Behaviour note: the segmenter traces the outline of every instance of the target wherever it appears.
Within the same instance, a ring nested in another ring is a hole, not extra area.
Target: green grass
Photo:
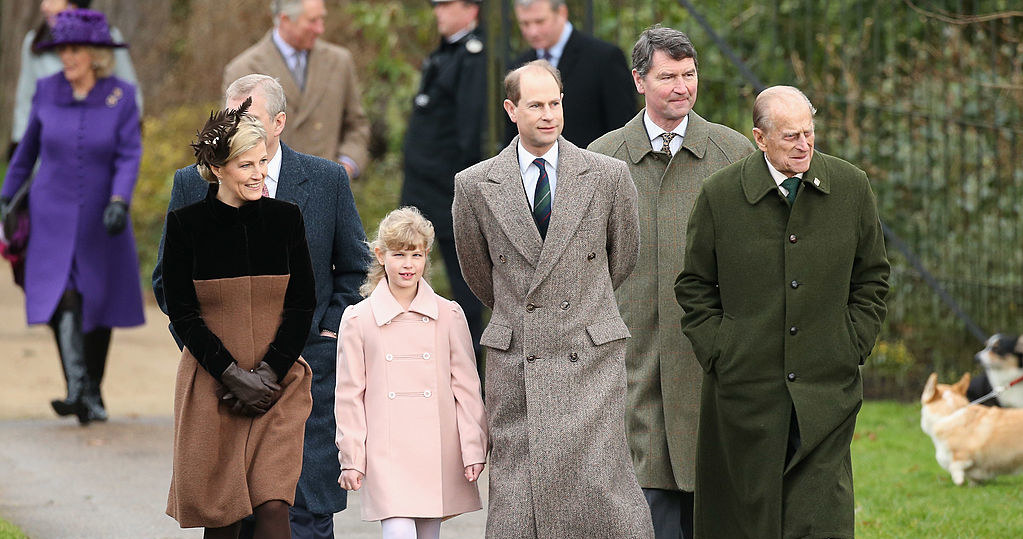
[[[0,539],[27,539],[27,536],[22,533],[17,527],[2,519],[0,519]]]
[[[1023,476],[1006,476],[977,487],[953,485],[948,473],[937,464],[931,439],[920,430],[920,405],[878,401],[865,402],[859,417],[852,449],[856,503],[856,533],[858,538],[974,538],[980,539],[1018,537],[1023,533],[1023,510],[1019,507],[1023,497]]]

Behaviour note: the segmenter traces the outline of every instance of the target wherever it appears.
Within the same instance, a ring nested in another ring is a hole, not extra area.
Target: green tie
[[[790,207],[794,204],[800,183],[800,179],[797,177],[791,177],[786,179],[781,183],[781,187],[785,188],[789,192],[786,197]]]

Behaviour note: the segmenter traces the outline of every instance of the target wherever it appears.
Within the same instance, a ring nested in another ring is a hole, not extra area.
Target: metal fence
[[[757,78],[766,85],[792,84],[804,90],[817,107],[817,148],[848,160],[867,171],[879,201],[882,219],[910,250],[908,257],[888,241],[893,270],[888,321],[874,359],[875,365],[896,374],[932,368],[947,373],[968,368],[979,343],[908,258],[914,256],[947,294],[985,332],[1023,333],[1023,95],[1023,12],[1011,1],[838,1],[799,0],[710,2],[675,0],[569,0],[570,17],[577,27],[620,45],[628,53],[639,31],[656,22],[687,32],[700,53],[700,88],[696,108],[703,116],[748,134],[751,127],[750,113]],[[510,2],[501,2],[500,13],[490,13],[502,61],[521,46]],[[733,62],[714,39],[731,46],[740,62]]]

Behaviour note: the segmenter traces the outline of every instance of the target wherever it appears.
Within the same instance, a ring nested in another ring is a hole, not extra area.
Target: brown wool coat
[[[635,476],[625,435],[626,376],[624,358],[629,332],[618,312],[613,291],[634,268],[639,245],[635,187],[623,162],[580,149],[559,137],[559,159],[550,226],[545,243],[540,237],[529,210],[517,159],[517,137],[499,155],[456,174],[453,212],[456,245],[463,274],[472,291],[494,312],[480,342],[489,349],[486,365],[486,402],[491,438],[490,494],[487,538],[653,538],[650,514]]]
[[[854,530],[852,473],[849,447],[863,395],[859,366],[871,351],[885,316],[889,269],[874,196],[865,173],[844,161],[816,151],[790,211],[769,171],[762,152],[757,152],[709,177],[705,182],[689,221],[684,268],[674,289],[684,310],[683,329],[705,371],[702,394],[696,486],[695,533],[698,539],[852,538]],[[786,467],[786,448],[793,409],[802,443]]]
[[[351,52],[346,48],[318,39],[308,55],[305,90],[299,88],[281,53],[272,40],[272,31],[233,59],[224,70],[224,89],[236,79],[249,74],[258,73],[273,76],[279,80],[284,90],[287,102],[287,123],[281,138],[283,142],[296,151],[335,161],[342,155],[350,157],[364,171],[369,162],[368,144],[370,135],[370,126],[362,106],[355,65]]]
[[[233,414],[220,400],[225,388],[200,365],[186,347],[178,369],[175,390],[175,419],[173,471],[166,513],[176,519],[182,527],[223,527],[236,522],[252,513],[254,507],[271,500],[282,500],[292,505],[301,469],[305,422],[312,408],[311,387],[312,373],[307,363],[300,357],[279,382],[282,390],[279,398],[267,413],[253,418]],[[287,275],[262,275],[194,281],[195,291],[202,308],[203,320],[243,370],[258,367],[280,326],[285,294],[289,280]]]
[[[638,192],[641,245],[637,267],[616,291],[620,311],[632,335],[626,359],[628,376],[627,427],[630,447],[639,483],[643,488],[694,491],[697,430],[702,372],[689,342],[681,332],[680,322],[683,312],[675,299],[674,282],[682,265],[689,214],[703,180],[719,169],[749,154],[755,148],[746,137],[728,127],[708,122],[695,112],[690,112],[682,147],[670,160],[663,154],[653,151],[644,124],[644,109],[624,126],[594,141],[587,149],[626,161]]]

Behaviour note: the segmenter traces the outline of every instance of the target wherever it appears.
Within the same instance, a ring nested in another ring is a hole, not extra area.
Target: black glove
[[[127,222],[128,210],[128,204],[122,200],[113,200],[107,206],[103,214],[103,224],[108,234],[112,236],[118,234],[124,229]]]
[[[6,158],[7,162],[11,161],[18,145],[18,142],[11,141],[8,149]]]
[[[264,380],[263,376],[254,371],[246,371],[238,367],[237,363],[232,363],[221,375],[221,381],[229,392],[221,397],[224,401],[238,400],[232,404],[232,411],[246,415],[258,415],[266,412],[272,405],[276,396],[275,392],[280,391],[280,386],[269,380]],[[261,363],[259,368],[263,367],[266,363]]]

